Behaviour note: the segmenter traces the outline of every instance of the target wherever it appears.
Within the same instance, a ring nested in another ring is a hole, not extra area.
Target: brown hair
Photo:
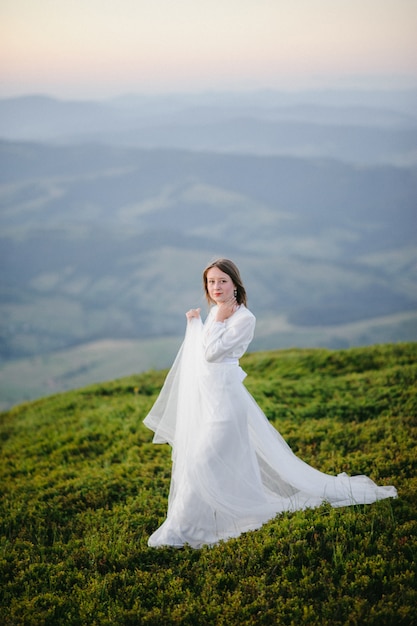
[[[243,285],[238,268],[231,260],[221,258],[209,264],[205,269],[203,273],[203,284],[207,301],[208,301],[209,305],[213,303],[212,299],[210,298],[207,286],[207,274],[209,270],[215,267],[228,275],[231,279],[237,292],[236,299],[237,303],[246,305],[247,301],[246,295],[246,291]]]

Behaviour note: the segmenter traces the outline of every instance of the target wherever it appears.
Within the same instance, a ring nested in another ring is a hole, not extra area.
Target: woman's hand
[[[216,321],[223,322],[227,319],[231,317],[239,307],[235,297],[232,298],[224,302],[218,304],[218,309],[216,315]]]
[[[188,311],[186,313],[187,320],[189,321],[194,318],[199,318],[201,309],[199,308],[195,309],[191,309]]]

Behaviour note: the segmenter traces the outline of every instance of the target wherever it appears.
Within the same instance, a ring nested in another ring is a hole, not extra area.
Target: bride
[[[192,309],[186,313],[187,323],[185,338],[158,398],[144,422],[154,433],[153,443],[169,443],[172,447],[172,473],[166,521],[149,537],[148,545],[153,547],[166,546],[182,547],[186,544],[196,548],[238,536],[244,532],[256,529],[279,513],[317,506],[326,501],[335,507],[370,503],[383,498],[396,497],[397,493],[393,486],[378,486],[366,476],[328,475],[313,468],[298,458],[270,423],[242,383],[245,376],[237,361],[245,352],[253,337],[256,317],[246,308],[246,293],[237,267],[229,259],[219,259],[204,269],[203,280],[206,297],[211,308],[204,325],[200,316],[200,309]]]

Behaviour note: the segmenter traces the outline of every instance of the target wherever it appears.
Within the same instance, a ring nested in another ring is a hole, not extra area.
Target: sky
[[[72,99],[108,97],[129,93],[194,92],[224,90],[284,89],[349,86],[389,88],[417,86],[417,0],[0,0],[0,97],[37,93]]]

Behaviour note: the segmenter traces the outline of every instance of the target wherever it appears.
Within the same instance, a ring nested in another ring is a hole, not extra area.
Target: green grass
[[[416,625],[417,585],[416,445],[417,441],[417,343],[403,343],[335,351],[316,349],[254,353],[241,360],[248,375],[245,383],[267,415],[301,458],[323,471],[370,475],[378,484],[395,484],[400,498],[336,510],[325,504],[316,509],[279,516],[258,530],[209,549],[148,549],[147,536],[164,520],[170,476],[170,447],[151,444],[152,434],[141,424],[163,383],[165,372],[154,371],[20,405],[1,415],[1,623],[6,626],[137,625],[305,625]]]

